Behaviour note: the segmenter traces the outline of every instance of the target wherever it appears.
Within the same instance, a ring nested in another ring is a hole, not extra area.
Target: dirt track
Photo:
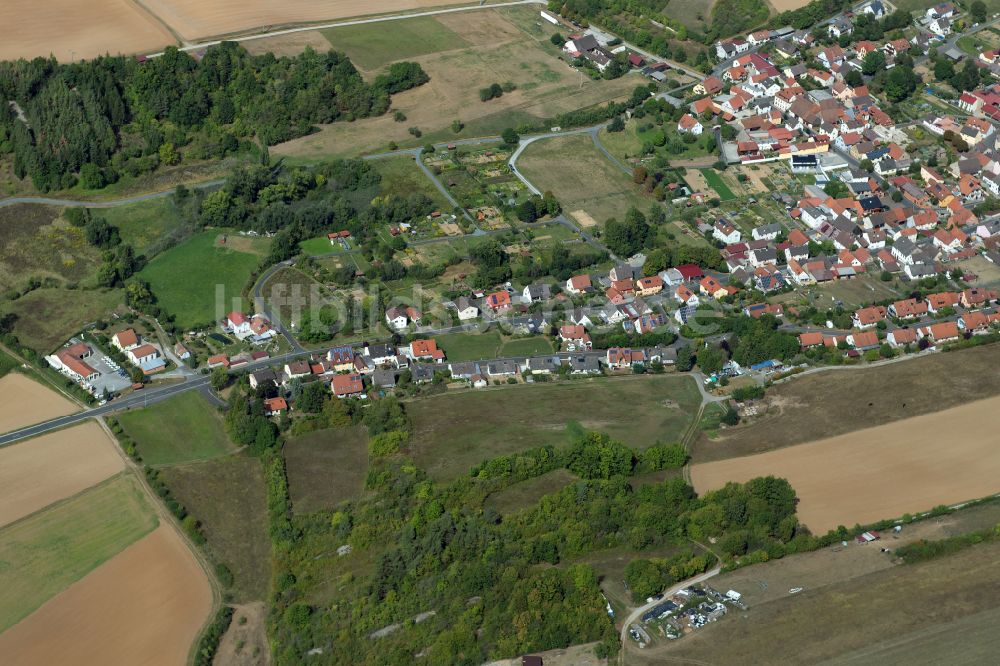
[[[114,54],[156,50],[174,42],[168,31],[134,3],[127,0],[89,0],[85,2],[66,0],[47,0],[43,3],[32,0],[3,0],[0,4],[0,59],[10,59],[55,56],[59,61],[68,62],[72,59],[92,58],[107,53]]]
[[[211,610],[212,593],[203,571],[171,525],[162,526],[50,600],[37,611],[0,636],[0,654],[7,666],[47,666],[53,664],[102,664],[108,666],[132,664],[175,666],[187,663],[188,650]]]
[[[62,416],[73,414],[79,410],[77,405],[53,390],[19,373],[13,372],[0,379],[0,396],[3,396],[3,401],[0,405],[0,433],[4,433]]]
[[[93,421],[70,428],[50,433],[0,450],[0,527],[94,485],[120,471],[125,466],[122,459],[104,431]]]
[[[1000,459],[995,416],[1000,407],[999,396],[945,410],[809,443],[755,455],[695,465],[691,469],[692,482],[698,492],[720,487],[727,481],[742,481],[768,474],[788,478],[800,500],[798,511],[800,520],[816,533],[823,533],[841,524],[850,526],[927,510],[941,504],[951,504],[1000,492]]]

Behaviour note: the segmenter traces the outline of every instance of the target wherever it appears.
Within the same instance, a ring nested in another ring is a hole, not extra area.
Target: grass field
[[[221,418],[198,392],[189,391],[142,409],[123,412],[118,418],[125,431],[133,438],[144,463],[154,466],[201,460],[221,455],[232,449]]]
[[[46,354],[58,347],[85,325],[99,318],[106,318],[119,307],[123,307],[124,297],[122,289],[87,289],[42,288],[31,291],[10,304],[6,310],[18,315],[13,330],[22,344]]]
[[[261,259],[255,254],[218,246],[216,231],[206,231],[154,258],[140,273],[140,277],[148,281],[164,310],[176,316],[177,325],[185,328],[212,323],[216,318],[233,309],[243,309],[246,305],[241,293],[250,275]],[[217,302],[217,288],[222,290],[223,302]]]
[[[557,491],[577,480],[577,476],[565,469],[557,469],[537,477],[516,483],[500,491],[489,496],[486,501],[486,505],[492,507],[501,514],[510,514],[526,508],[535,506],[543,496]]]
[[[506,341],[502,345],[499,356],[504,357],[527,357],[551,353],[553,350],[552,345],[547,338],[536,336],[535,337],[519,338]]]
[[[443,210],[451,210],[452,206],[412,158],[407,156],[374,160],[370,162],[382,176],[379,188],[382,195],[393,195],[404,198],[410,194],[417,193],[424,194]]]
[[[8,526],[0,530],[0,587],[5,591],[0,597],[0,631],[5,630],[24,618],[50,598],[155,528],[158,522],[145,496],[132,476],[117,476],[105,483]]]
[[[386,116],[324,126],[319,132],[274,147],[271,153],[291,157],[314,159],[387,151],[390,141],[404,147],[478,136],[498,136],[505,128],[523,125],[548,127],[553,116],[626,97],[643,80],[632,74],[611,81],[591,81],[560,59],[559,50],[548,41],[556,26],[543,27],[536,7],[510,7],[441,15],[434,20],[470,45],[456,50],[448,44],[418,45],[420,49],[450,50],[413,57],[431,77],[427,85],[392,96],[392,106],[406,115],[406,122],[395,122],[391,111]],[[380,42],[390,43],[395,51],[414,47],[403,44],[399,31],[406,31],[410,19],[379,24]],[[479,100],[479,88],[510,81],[518,89],[485,103]],[[459,118],[466,127],[456,135],[451,129],[451,122]],[[421,138],[412,137],[407,130],[416,126],[424,132]]]
[[[722,431],[719,438],[711,440],[704,436],[693,448],[692,457],[695,463],[749,455],[791,445],[798,444],[958,406],[967,402],[1000,394],[1000,375],[995,370],[1000,360],[1000,348],[994,345],[947,353],[940,353],[875,368],[833,369],[803,377],[796,377],[767,390],[767,414],[750,423]]]
[[[345,52],[361,69],[374,70],[396,61],[471,46],[462,37],[448,28],[434,17],[428,16],[394,22],[390,27],[383,23],[366,24],[340,28],[325,29],[321,31],[334,49]]]
[[[772,302],[788,305],[807,302],[821,309],[836,307],[838,300],[849,311],[880,301],[901,298],[905,292],[891,282],[882,282],[877,275],[863,275],[851,280],[842,280],[816,285],[779,295]]]
[[[363,489],[368,466],[367,437],[366,430],[360,427],[323,430],[292,438],[284,446],[290,495],[296,514],[331,509],[342,502],[357,497]]]
[[[562,204],[564,211],[574,211],[583,210],[599,223],[603,223],[610,217],[622,218],[629,207],[633,205],[647,210],[653,200],[645,198],[630,177],[613,165],[594,145],[590,137],[585,135],[538,141],[526,148],[518,162],[518,168],[523,175],[542,191],[552,191]]]
[[[232,593],[235,601],[242,602],[266,599],[270,574],[270,544],[266,523],[266,500],[263,476],[259,461],[242,453],[202,462],[172,466],[162,471],[162,477],[175,497],[198,519],[212,555],[229,568],[235,578]]]
[[[60,282],[80,283],[92,279],[100,261],[100,252],[87,242],[82,229],[74,227],[60,218],[60,209],[54,207],[23,204],[0,209],[0,295],[12,289],[22,289],[29,278],[52,278]]]
[[[725,183],[717,172],[711,169],[702,169],[701,171],[709,185],[718,193],[721,201],[728,201],[734,199],[735,195],[729,187]]]
[[[178,231],[182,225],[182,220],[171,196],[124,206],[120,206],[96,211],[95,215],[103,217],[112,225],[118,227],[123,241],[132,245],[137,254],[143,254],[147,256],[155,252],[165,239]]]
[[[648,375],[570,381],[527,386],[501,387],[429,397],[408,403],[407,410],[413,422],[411,454],[417,464],[437,479],[449,479],[465,473],[474,465],[483,460],[544,444],[562,445],[567,441],[563,429],[569,421],[579,422],[586,428],[605,432],[631,446],[642,448],[656,443],[677,441],[690,422],[700,403],[700,394],[690,376]]]
[[[1000,544],[989,543],[920,564],[894,566],[819,587],[811,586],[809,575],[824,577],[824,570],[815,566],[803,569],[793,578],[777,575],[782,568],[818,554],[826,559],[816,561],[828,570],[831,562],[852,556],[848,553],[870,547],[872,557],[890,561],[873,546],[849,547],[835,554],[829,548],[821,553],[795,556],[744,570],[744,585],[732,588],[751,593],[761,580],[780,597],[764,603],[750,602],[750,611],[730,614],[709,629],[641,652],[629,645],[626,663],[642,665],[705,663],[717,664],[748,663],[771,665],[802,663],[847,666],[872,663],[899,664],[991,664],[1000,645],[996,630],[1000,617],[997,601],[1000,579],[995,563],[1000,554]],[[786,592],[792,585],[806,587],[804,592],[790,597]],[[719,578],[720,589],[728,589],[727,575]]]
[[[645,142],[650,141],[656,130],[662,130],[667,138],[668,142],[681,142],[684,147],[684,151],[677,153],[671,152],[663,148],[656,149],[656,154],[660,154],[671,160],[685,160],[709,156],[715,149],[714,138],[708,133],[698,137],[694,143],[683,143],[683,136],[676,130],[676,124],[668,120],[662,127],[657,127],[648,120],[640,121],[633,119],[627,122],[623,132],[608,132],[606,128],[600,130],[599,137],[605,148],[625,164],[628,158],[640,155]],[[641,126],[644,131],[638,131]],[[652,128],[645,127],[652,124]]]
[[[315,307],[320,297],[320,284],[298,269],[287,267],[283,267],[274,273],[262,287],[262,296],[268,301],[272,311],[278,314],[283,323],[296,329],[300,328],[301,318],[311,307]],[[331,247],[328,240],[324,237],[318,240],[327,248]]]
[[[495,330],[480,334],[462,333],[453,333],[436,336],[435,339],[439,347],[445,351],[447,359],[452,362],[458,362],[474,360],[496,358],[501,345],[500,335]]]

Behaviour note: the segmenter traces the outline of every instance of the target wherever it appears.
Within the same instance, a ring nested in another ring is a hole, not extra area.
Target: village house
[[[591,339],[585,328],[580,325],[562,325],[559,330],[559,338],[561,342],[572,345],[577,349],[589,349],[591,346]]]
[[[264,399],[264,415],[269,417],[274,416],[278,416],[287,411],[288,407],[286,400],[282,397],[276,397],[272,398]]]
[[[363,376],[359,374],[339,374],[333,376],[331,380],[331,390],[335,396],[339,398],[356,397],[363,397],[364,391],[364,383]]]
[[[590,275],[588,274],[574,276],[568,279],[565,286],[565,292],[576,295],[592,292],[593,288]]]
[[[425,360],[429,359],[435,363],[442,363],[445,358],[444,351],[438,348],[435,340],[431,339],[427,340],[415,340],[411,342],[408,348],[408,356],[414,360]]]
[[[125,353],[132,364],[142,369],[143,373],[147,375],[162,371],[165,367],[165,361],[161,358],[159,349],[150,344],[144,344],[131,348]]]
[[[140,342],[139,336],[133,329],[129,328],[119,332],[112,336],[112,345],[120,351],[124,353],[134,348],[139,346]]]

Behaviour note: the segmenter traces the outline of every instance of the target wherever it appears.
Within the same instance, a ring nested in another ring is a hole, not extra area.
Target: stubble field
[[[53,597],[154,529],[158,521],[146,496],[131,475],[121,475],[0,529],[0,588],[5,592],[0,597],[0,630],[6,629],[26,617]]]
[[[692,449],[692,460],[694,464],[748,455],[844,434],[854,431],[946,409],[1000,394],[1000,374],[996,370],[1000,361],[1000,346],[991,345],[954,352],[936,353],[875,368],[842,367],[790,379],[769,389],[766,397],[767,414],[747,424],[724,430],[715,438],[702,437]]]
[[[63,63],[106,54],[146,52],[159,49],[175,41],[166,29],[136,3],[125,0],[89,0],[85,2],[74,2],[70,0],[50,0],[46,2],[35,2],[31,0],[4,0],[0,5],[0,59],[13,60],[20,58],[47,57],[51,54]]]
[[[258,28],[281,26],[300,23],[331,21],[358,16],[369,16],[462,4],[466,4],[469,0],[368,0],[362,3],[352,0],[292,0],[288,2],[276,3],[265,0],[226,0],[214,2],[203,2],[199,0],[147,0],[146,4],[151,10],[185,38],[191,40],[230,34]]]
[[[1000,490],[1000,451],[997,447],[994,417],[1000,407],[1000,396],[945,410],[776,451],[692,466],[691,476],[694,487],[700,493],[723,486],[727,481],[744,482],[752,478],[771,474],[787,479],[795,490],[800,501],[797,511],[801,521],[815,533],[824,533],[840,525],[869,524],[879,520],[928,510],[938,505],[949,505],[994,494]]]
[[[87,423],[45,435],[0,449],[0,526],[6,525],[43,508],[54,502],[71,496],[94,485],[120,471],[124,464],[112,441],[96,423]]]
[[[212,593],[204,572],[172,526],[163,525],[100,566],[90,574],[50,600],[36,612],[0,636],[0,650],[5,663],[20,666],[47,666],[53,664],[141,664],[172,666],[187,663],[189,648],[211,611]]]
[[[4,433],[62,416],[72,414],[79,410],[78,406],[60,394],[38,382],[13,371],[0,379],[0,395],[4,397],[0,410],[0,432]]]

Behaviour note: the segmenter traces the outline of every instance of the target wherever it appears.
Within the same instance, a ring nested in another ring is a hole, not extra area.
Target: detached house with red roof
[[[566,292],[576,295],[593,291],[593,288],[591,278],[589,274],[584,274],[571,277],[567,281],[565,287]]]
[[[410,357],[415,360],[431,360],[435,363],[441,363],[445,358],[444,351],[438,348],[435,340],[430,339],[428,340],[415,340],[411,342],[408,349]]]
[[[364,383],[363,376],[359,374],[337,374],[332,377],[331,382],[331,390],[338,398],[357,397],[363,397],[364,391]]]
[[[139,335],[132,329],[130,328],[119,332],[112,336],[112,342],[113,346],[123,353],[140,345]]]

